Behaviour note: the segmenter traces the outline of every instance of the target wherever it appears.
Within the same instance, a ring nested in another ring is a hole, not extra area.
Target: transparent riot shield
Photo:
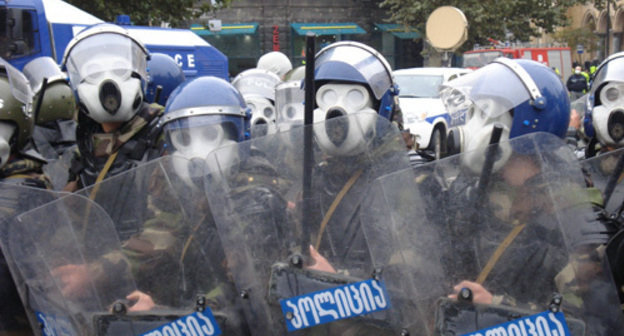
[[[92,202],[78,195],[69,195],[15,217],[5,225],[2,236],[2,246],[13,275],[19,282],[20,295],[31,321],[34,330],[43,335],[97,335],[94,316],[112,311],[115,300],[124,298],[137,289],[127,267],[127,263],[120,252],[120,245],[109,218],[104,211]],[[84,281],[71,282],[79,277]]]
[[[227,270],[224,253],[203,188],[204,160],[191,161],[178,157],[169,156],[155,160],[78,192],[92,200],[110,216],[113,227],[121,242],[121,250],[127,259],[138,290],[150,295],[157,307],[143,314],[107,316],[117,324],[124,324],[130,321],[165,326],[175,318],[188,319],[193,318],[201,323],[194,330],[200,335],[244,335],[248,333],[244,318],[238,307],[238,296]],[[202,318],[208,316],[214,325],[209,327]],[[193,311],[205,314],[192,318]]]
[[[190,175],[194,170],[203,174],[203,168],[191,169],[193,165],[181,158],[166,157],[146,164],[20,216],[8,232],[6,243],[16,266],[29,286],[22,292],[30,310],[46,319],[57,334],[84,335],[220,335],[248,335],[244,319],[236,306],[237,294],[226,270],[225,258],[203,190],[201,175]]]
[[[228,265],[244,303],[245,313],[253,335],[280,335],[289,332],[299,335],[395,335],[400,324],[391,302],[404,294],[387,292],[382,281],[378,280],[370,258],[368,243],[362,233],[360,219],[361,201],[368,192],[369,185],[376,177],[409,166],[404,143],[398,130],[385,119],[369,114],[354,114],[248,141],[213,152],[207,161],[215,162],[219,169],[207,171],[205,187],[226,252]],[[351,148],[347,151],[341,150],[346,146]],[[235,154],[238,160],[230,160]]]
[[[622,214],[624,211],[624,184],[622,184],[622,177],[624,173],[624,147],[613,151],[607,152],[591,158],[581,161],[586,178],[593,188],[590,188],[592,200],[596,209],[596,216],[609,223],[608,229],[611,231],[611,238],[607,246],[606,252],[617,287],[621,303],[624,302],[624,271],[621,266],[624,255],[624,221]]]
[[[26,182],[19,178],[13,179],[8,177],[0,185],[0,238],[0,247],[3,246],[2,242],[6,240],[7,228],[7,223],[11,221],[13,217],[52,201],[56,199],[59,194],[42,189],[30,187],[21,184]],[[2,297],[2,304],[0,307],[0,333],[29,328],[29,317],[26,313],[21,301],[18,289],[23,283],[22,278],[19,273],[10,268],[10,258],[5,258],[5,253],[0,253],[0,297]]]
[[[584,170],[589,181],[596,189],[600,193],[596,195],[595,203],[601,203],[602,207],[606,210],[608,215],[619,212],[624,203],[624,185],[621,184],[621,177],[624,172],[624,148],[612,151],[587,159],[581,161],[581,165]]]
[[[410,335],[616,335],[622,330],[622,315],[613,281],[603,258],[605,238],[604,226],[594,218],[580,166],[571,151],[562,140],[545,133],[536,133],[492,146],[478,153],[463,153],[410,170],[387,175],[374,182],[363,204],[362,223],[372,256],[374,267],[379,270],[389,292],[403,290],[403,300],[393,301],[394,308],[413,317],[404,327]]]

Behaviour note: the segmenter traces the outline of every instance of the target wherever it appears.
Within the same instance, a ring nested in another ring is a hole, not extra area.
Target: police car
[[[446,151],[446,135],[449,128],[465,122],[465,118],[452,119],[446,110],[439,96],[439,87],[448,81],[468,73],[473,70],[460,68],[426,67],[395,70],[393,74],[399,87],[399,104],[403,114],[405,129],[409,129],[421,149],[428,149],[432,151],[438,156]]]

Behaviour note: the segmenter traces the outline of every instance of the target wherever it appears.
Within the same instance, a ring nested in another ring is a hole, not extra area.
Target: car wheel
[[[444,136],[441,127],[437,127],[433,130],[429,144],[428,150],[432,151],[436,160],[437,160],[443,157],[445,152],[444,143]]]

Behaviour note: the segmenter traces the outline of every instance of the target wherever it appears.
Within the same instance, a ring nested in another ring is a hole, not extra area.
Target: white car
[[[457,126],[465,122],[465,118],[451,119],[442,102],[439,95],[439,88],[443,83],[473,71],[469,69],[441,67],[422,67],[397,70],[393,72],[395,80],[399,87],[399,105],[403,114],[404,128],[409,130],[415,137],[420,149],[429,149],[435,153],[437,159],[446,152],[446,136],[450,127]]]

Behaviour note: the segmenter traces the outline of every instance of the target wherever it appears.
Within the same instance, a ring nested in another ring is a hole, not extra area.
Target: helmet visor
[[[188,158],[197,157],[205,157],[211,151],[226,143],[237,142],[241,140],[241,132],[243,125],[241,118],[236,118],[218,115],[210,115],[177,119],[167,124],[164,128],[166,148],[171,152],[177,152]]]
[[[110,73],[113,75],[124,79],[130,77],[133,73],[137,74],[143,79],[147,78],[146,66],[147,60],[147,56],[141,47],[130,38],[117,33],[103,33],[89,36],[77,43],[69,53],[66,64],[70,79],[70,81],[74,87],[83,81],[94,82],[98,81],[103,76]]]
[[[33,91],[38,93],[41,88],[44,77],[50,82],[54,80],[65,79],[65,77],[58,66],[51,57],[40,57],[31,61],[24,66],[23,71],[24,74],[27,78]]]
[[[13,97],[22,103],[26,105],[25,111],[30,111],[30,106],[32,103],[33,97],[33,93],[29,83],[26,77],[18,70],[10,64],[4,60],[5,59],[0,58],[0,72],[3,68],[6,72],[6,73]]]
[[[281,81],[278,76],[271,72],[263,70],[259,71],[256,69],[251,69],[240,74],[232,81],[232,85],[239,90],[239,91],[243,96],[254,95],[260,96],[275,101],[275,88]]]
[[[460,114],[473,104],[484,113],[486,117],[491,118],[497,117],[530,99],[530,95],[523,82],[512,70],[501,64],[496,63],[492,63],[476,71],[452,80],[441,87],[441,98],[451,116]]]

